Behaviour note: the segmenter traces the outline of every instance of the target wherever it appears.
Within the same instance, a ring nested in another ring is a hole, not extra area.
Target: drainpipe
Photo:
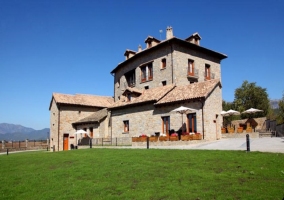
[[[173,72],[173,49],[172,44],[169,40],[168,42],[171,48],[171,71],[172,75],[171,73],[172,77],[172,85],[174,83]]]
[[[204,105],[204,100],[200,99],[198,100],[200,101],[202,108],[202,129],[203,141],[204,139],[204,109],[203,111]]]
[[[59,150],[59,138],[60,124],[60,107],[58,104],[58,152]]]
[[[114,73],[111,73],[111,74],[114,78],[114,84],[112,85],[114,85],[113,89],[114,99],[115,101],[115,80]]]

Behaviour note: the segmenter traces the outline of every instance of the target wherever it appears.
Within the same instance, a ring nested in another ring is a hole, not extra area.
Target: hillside
[[[45,128],[41,130],[36,130],[32,128],[21,126],[23,125],[19,125],[4,123],[0,123],[0,141],[5,140],[9,141],[12,140],[16,141],[29,139],[30,140],[44,140],[48,138],[46,137],[49,137],[50,128]]]

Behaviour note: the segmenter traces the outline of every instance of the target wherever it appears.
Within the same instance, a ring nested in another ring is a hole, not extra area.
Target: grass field
[[[29,152],[4,155],[0,155],[1,166],[0,181],[0,199],[95,199],[204,199],[262,199],[281,200],[284,196],[284,154],[236,151],[177,150],[139,149],[85,149],[60,152]]]

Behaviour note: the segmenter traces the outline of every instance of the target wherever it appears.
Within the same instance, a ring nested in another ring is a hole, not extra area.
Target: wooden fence
[[[10,151],[29,150],[41,149],[45,149],[50,148],[50,145],[49,140],[27,140],[25,141],[0,141],[0,152],[4,152],[8,150],[7,149]]]

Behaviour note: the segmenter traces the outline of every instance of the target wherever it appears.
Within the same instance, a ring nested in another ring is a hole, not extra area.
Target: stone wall
[[[205,71],[205,64],[210,64],[210,72],[215,75],[214,79],[220,79],[221,77],[220,60],[213,57],[197,51],[189,49],[188,47],[184,47],[174,43],[172,47],[173,49],[173,53],[170,45],[163,45],[155,49],[150,52],[145,52],[143,56],[137,57],[137,59],[133,58],[127,62],[124,66],[117,70],[115,74],[115,83],[114,87],[115,91],[115,101],[118,100],[118,96],[121,96],[125,89],[125,84],[127,84],[124,74],[132,70],[135,70],[135,75],[136,79],[135,84],[135,88],[144,89],[146,85],[150,88],[161,86],[163,81],[166,81],[167,84],[175,83],[178,85],[186,85],[190,83],[190,81],[187,77],[188,67],[188,59],[194,60],[194,68],[198,70],[198,82],[202,82],[205,81],[204,75]],[[140,66],[151,61],[152,62],[153,68],[153,80],[144,82],[141,82],[141,71]],[[162,69],[162,59],[166,59],[166,68]],[[173,64],[173,70],[171,69]]]
[[[222,118],[220,115],[220,111],[222,110],[222,96],[221,89],[218,85],[208,97],[204,105],[204,127],[205,125],[204,131],[205,139],[208,140],[214,140],[219,139],[221,138],[221,134]]]
[[[50,135],[51,147],[55,146],[55,151],[59,151],[63,150],[63,135],[65,134],[69,134],[69,138],[68,141],[69,147],[67,148],[70,148],[70,144],[76,144],[76,138],[74,134],[75,130],[71,124],[82,119],[90,115],[94,112],[98,110],[98,108],[86,107],[82,106],[62,105],[60,105],[59,109],[58,109],[56,104],[54,100],[53,100],[50,112],[51,117],[50,118]],[[58,125],[59,127],[59,135],[58,132]]]
[[[187,124],[187,118],[186,114],[182,115],[178,113],[169,112],[182,105],[188,107],[193,108],[199,110],[196,112],[197,118],[197,132],[202,132],[202,118],[201,116],[202,112],[201,107],[199,102],[194,102],[190,103],[176,104],[167,106],[159,107],[155,107],[151,104],[143,105],[121,109],[112,110],[112,137],[135,137],[144,134],[150,135],[156,132],[162,133],[162,117],[170,116],[170,129],[177,131],[181,129],[182,123]],[[124,126],[123,121],[129,120],[129,132],[124,134]]]

